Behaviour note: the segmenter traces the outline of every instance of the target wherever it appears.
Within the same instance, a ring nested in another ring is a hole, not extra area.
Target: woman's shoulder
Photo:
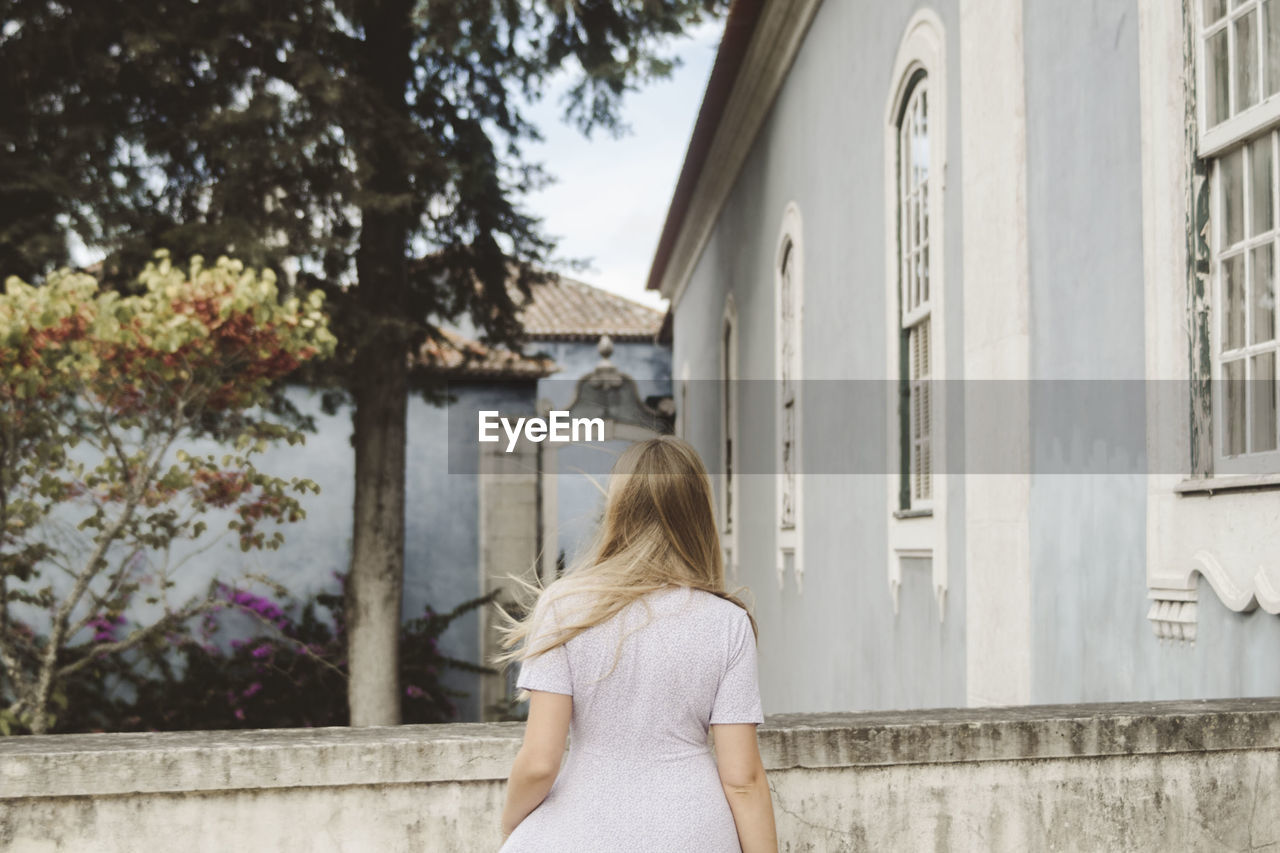
[[[700,612],[708,617],[729,626],[735,626],[741,623],[749,623],[749,617],[746,610],[737,603],[705,590],[682,587],[678,589],[684,593]]]

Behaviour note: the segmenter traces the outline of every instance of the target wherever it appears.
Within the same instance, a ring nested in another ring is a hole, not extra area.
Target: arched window
[[[898,123],[898,225],[899,335],[900,339],[899,376],[905,404],[900,411],[900,433],[904,438],[901,450],[900,510],[923,510],[931,506],[933,461],[931,443],[932,409],[930,396],[931,332],[929,175],[930,169],[928,76],[922,69],[915,74]]]
[[[802,490],[800,485],[801,455],[801,415],[803,251],[799,208],[792,202],[785,211],[775,259],[777,342],[778,415],[777,420],[777,540],[778,544],[776,568],[780,587],[784,586],[787,572],[792,572],[798,589],[802,589],[803,571],[801,547]]]
[[[726,571],[736,579],[738,569],[737,527],[738,505],[738,456],[739,450],[738,431],[738,364],[737,315],[732,293],[726,300],[721,333],[721,409],[722,413],[721,488],[721,540]]]
[[[892,73],[884,126],[885,186],[886,379],[897,386],[886,411],[891,457],[897,465],[887,483],[888,581],[896,612],[903,566],[929,567],[940,619],[945,616],[947,583],[947,489],[940,462],[945,456],[945,395],[937,393],[946,377],[946,323],[944,269],[944,211],[947,89],[944,29],[940,18],[929,9],[917,11],[906,26]]]

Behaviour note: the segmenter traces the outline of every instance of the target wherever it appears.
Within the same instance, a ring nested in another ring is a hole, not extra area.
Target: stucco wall
[[[1138,8],[1135,0],[1082,3],[1029,0],[1024,3],[1032,376],[1038,379],[1142,380],[1145,370]],[[1238,614],[1225,607],[1206,583],[1201,583],[1196,644],[1160,642],[1146,619],[1146,477],[1140,474],[1045,474],[1033,478],[1030,517],[1033,617],[1032,700],[1040,703],[1280,694],[1280,670],[1263,650],[1280,647],[1280,619],[1265,613]],[[1080,414],[1053,412],[1059,393],[1046,393],[1032,421],[1046,433],[1034,444],[1036,465],[1050,472],[1073,437],[1068,429],[1054,436],[1054,424],[1081,424]],[[1109,410],[1089,413],[1099,426],[1126,414]],[[1141,439],[1142,400],[1137,398],[1134,430]],[[1274,500],[1274,494],[1261,493],[1256,500]]]
[[[244,555],[231,542],[204,555],[184,570],[190,594],[200,590],[214,572],[233,577],[243,569],[258,572],[287,586],[298,597],[338,588],[333,574],[349,570],[354,482],[354,460],[349,409],[328,416],[321,411],[318,394],[304,388],[293,388],[288,396],[301,410],[316,417],[316,431],[307,435],[305,445],[272,447],[254,461],[261,470],[291,477],[308,477],[319,484],[322,493],[304,497],[307,518],[285,528],[286,542],[280,550]],[[447,409],[430,404],[416,394],[409,400],[406,479],[406,533],[403,613],[406,619],[420,616],[428,605],[440,613],[479,595],[477,482],[474,474],[450,474],[449,454],[478,453],[474,434],[449,435]],[[512,383],[479,383],[451,389],[468,410],[491,408],[517,414],[534,413],[534,382]],[[439,642],[442,653],[468,661],[480,661],[480,627],[474,611],[451,625]],[[446,671],[445,683],[470,694],[458,701],[461,720],[478,719],[480,713],[476,674]]]
[[[687,363],[691,378],[718,379],[720,325],[727,293],[733,293],[739,318],[739,375],[744,379],[774,378],[774,260],[784,208],[794,200],[803,219],[803,378],[808,379],[883,379],[886,375],[886,232],[896,226],[885,222],[883,125],[894,62],[907,22],[918,8],[934,8],[946,27],[948,68],[946,225],[947,353],[949,376],[960,376],[962,344],[960,157],[959,57],[955,2],[827,0],[819,8],[793,66],[741,172],[675,313],[673,371],[678,377]],[[953,480],[949,494],[949,593],[945,620],[940,623],[925,566],[905,568],[899,615],[895,616],[887,578],[887,484],[882,476],[825,476],[809,472],[804,478],[804,588],[799,592],[790,576],[779,591],[774,568],[774,484],[770,476],[742,478],[739,552],[743,579],[753,592],[761,627],[761,668],[764,705],[769,712],[922,707],[964,703],[965,640],[962,485]],[[740,448],[746,466],[766,471],[775,452],[773,412],[745,412],[740,422]],[[710,460],[719,458],[720,424],[716,400],[694,394],[688,403],[688,436]],[[822,452],[856,439],[838,418],[803,424],[802,445],[806,471],[819,471]]]
[[[1117,851],[1258,849],[1280,841],[1280,699],[1226,702],[786,716],[773,717],[759,733],[783,851],[918,850],[1096,850]],[[497,849],[504,779],[519,743],[520,724],[454,724],[389,728],[28,737],[0,739],[0,850],[6,853],[129,852],[141,850],[246,851],[456,853]]]

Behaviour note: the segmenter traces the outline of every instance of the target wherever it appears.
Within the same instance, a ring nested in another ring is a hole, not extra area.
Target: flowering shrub
[[[318,490],[310,480],[283,480],[255,469],[252,459],[273,441],[301,442],[296,427],[270,415],[271,387],[304,362],[331,354],[335,344],[317,294],[282,299],[270,270],[258,274],[225,257],[209,268],[197,257],[182,271],[161,251],[138,279],[142,292],[131,296],[101,290],[93,277],[64,270],[35,287],[10,277],[0,298],[0,732],[50,730],[70,706],[69,680],[115,656],[172,641],[190,620],[219,606],[218,589],[182,602],[169,601],[174,584],[166,561],[152,559],[178,542],[204,538],[211,509],[230,514],[229,530],[243,550],[279,547],[284,535],[263,529],[265,522],[286,523],[304,517],[298,496]],[[229,453],[196,454],[182,448],[201,440],[219,442]],[[144,620],[129,617],[137,595],[159,616]]]
[[[199,629],[126,665],[122,660],[107,661],[68,686],[74,700],[57,725],[59,731],[112,731],[298,727],[347,725],[348,721],[344,591],[321,593],[299,604],[280,588],[273,598],[227,585],[218,589],[219,606],[203,615]],[[458,718],[455,701],[461,694],[442,685],[441,674],[450,667],[486,673],[491,670],[442,655],[437,640],[454,620],[492,600],[486,597],[464,603],[446,614],[430,610],[401,626],[402,716],[406,723],[448,722]],[[218,639],[246,622],[253,629],[225,643]]]

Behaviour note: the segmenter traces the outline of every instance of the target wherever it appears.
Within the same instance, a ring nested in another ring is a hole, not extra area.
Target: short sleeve
[[[525,659],[521,663],[516,685],[519,690],[534,690],[569,695],[573,694],[567,647],[562,644],[544,653]],[[530,648],[536,648],[542,645],[557,633],[559,628],[553,604],[544,596],[535,607],[532,631],[528,643]]]
[[[749,618],[745,611],[740,611],[734,623],[733,635],[730,639],[728,663],[719,683],[709,724],[763,724],[763,715],[758,682],[756,642]]]

